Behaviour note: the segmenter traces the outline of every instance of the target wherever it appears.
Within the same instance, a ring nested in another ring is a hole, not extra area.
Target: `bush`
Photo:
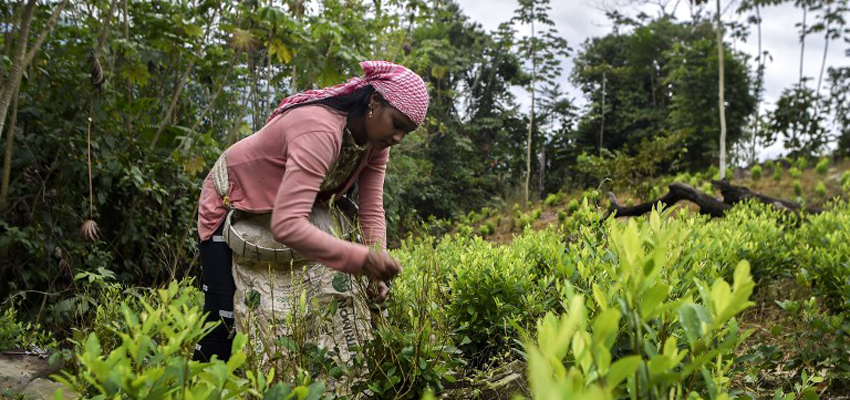
[[[739,331],[735,315],[754,304],[748,300],[755,286],[745,260],[737,264],[732,285],[718,277],[710,284],[698,280],[691,293],[677,293],[670,290],[677,282],[673,276],[666,276],[676,258],[668,258],[672,238],[685,232],[662,222],[656,213],[649,218],[651,222],[639,227],[633,218],[626,226],[611,226],[611,246],[617,253],[616,262],[607,267],[607,274],[593,274],[592,300],[586,306],[584,292],[568,287],[564,301],[567,311],[561,318],[549,313],[537,323],[536,338],[525,345],[528,360],[530,388],[534,398],[617,398],[614,393],[631,393],[637,398],[652,398],[651,393],[690,393],[694,399],[710,392],[712,398],[728,398],[730,363],[721,360],[735,359],[735,348],[746,336]]]
[[[826,157],[822,157],[816,165],[815,170],[819,175],[825,175],[827,172],[830,165],[830,159]]]
[[[817,185],[816,186],[815,190],[818,196],[822,197],[822,198],[826,196],[826,187],[823,181],[819,181]]]
[[[795,166],[800,170],[805,170],[808,166],[808,162],[806,158],[801,156],[802,157],[798,157],[795,163]]]
[[[796,167],[793,167],[789,169],[789,176],[793,179],[798,179],[801,177],[802,173],[800,169]]]
[[[848,185],[846,184],[850,183],[850,170],[847,170],[842,173],[840,177],[840,181],[842,185]]]
[[[781,180],[783,174],[783,170],[781,167],[777,166],[778,167],[774,168],[773,179],[778,182],[779,181]]]
[[[765,171],[766,170],[772,170],[776,168],[776,164],[774,160],[768,160],[763,163]]]
[[[751,177],[753,181],[758,181],[761,179],[762,173],[762,167],[758,165],[751,167]]]
[[[576,199],[572,199],[568,204],[567,208],[570,213],[572,213],[576,212],[579,208],[579,201]]]
[[[299,387],[293,389],[283,383],[272,384],[270,376],[254,370],[245,377],[240,369],[246,364],[247,356],[242,351],[247,341],[246,335],[237,334],[234,340],[231,358],[226,362],[216,359],[208,363],[190,361],[196,342],[214,328],[214,324],[205,322],[204,314],[194,295],[181,289],[177,283],[171,283],[168,288],[158,291],[159,305],[142,300],[145,311],[139,314],[124,302],[119,307],[123,316],[114,333],[120,338],[120,345],[110,352],[104,352],[98,335],[93,333],[77,345],[76,354],[80,369],[74,374],[66,373],[58,380],[78,392],[100,398],[172,398],[191,393],[193,399],[284,398],[294,391],[319,397],[325,386],[320,382],[310,383],[309,377],[304,377]]]
[[[794,191],[797,197],[802,195],[802,185],[800,180],[798,179],[794,181]]]
[[[563,197],[564,196],[560,193],[554,193],[550,194],[545,198],[544,203],[547,207],[551,207],[561,202]]]

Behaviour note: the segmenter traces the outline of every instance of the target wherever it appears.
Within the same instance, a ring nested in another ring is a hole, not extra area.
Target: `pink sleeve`
[[[386,167],[389,157],[389,147],[373,156],[361,172],[358,178],[359,194],[359,214],[365,243],[369,246],[378,245],[381,249],[386,249],[386,223],[383,202],[383,189]]]
[[[290,247],[297,252],[340,271],[351,273],[359,272],[368,254],[368,247],[344,241],[320,230],[309,222],[308,218],[320,186],[331,164],[337,156],[340,145],[339,135],[333,132],[309,132],[291,139],[287,145],[287,157],[285,173],[278,189],[272,212],[271,229],[276,240]]]

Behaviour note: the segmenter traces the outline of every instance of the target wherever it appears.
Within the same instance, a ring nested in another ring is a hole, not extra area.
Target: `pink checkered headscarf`
[[[429,95],[423,79],[414,72],[403,66],[387,61],[364,61],[360,63],[364,73],[363,77],[352,77],[345,83],[322,89],[305,91],[285,98],[268,119],[267,123],[275,117],[293,106],[304,103],[349,94],[367,85],[371,84],[384,99],[412,120],[415,124],[419,125],[424,121],[429,101]]]

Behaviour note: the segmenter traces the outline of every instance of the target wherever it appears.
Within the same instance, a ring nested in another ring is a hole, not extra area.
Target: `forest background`
[[[604,185],[648,191],[652,177],[718,167],[720,130],[718,96],[719,54],[723,54],[726,136],[732,166],[753,164],[760,149],[780,142],[790,157],[846,156],[850,150],[850,66],[825,64],[829,48],[849,47],[848,0],[742,0],[724,3],[723,26],[719,53],[715,3],[687,3],[687,19],[671,14],[661,1],[651,14],[626,15],[612,8],[604,14],[611,27],[608,33],[578,43],[566,42],[553,21],[549,1],[521,0],[496,29],[486,29],[468,17],[456,2],[408,0],[374,1],[136,1],[124,0],[48,1],[24,0],[0,5],[3,89],[0,99],[0,142],[5,145],[0,207],[0,298],[20,305],[23,313],[60,327],[68,310],[92,306],[75,291],[79,277],[110,276],[132,285],[158,286],[172,279],[198,275],[196,206],[202,180],[220,152],[258,129],[281,98],[302,90],[335,84],[358,73],[360,59],[385,59],[403,64],[424,76],[432,96],[428,120],[393,151],[384,190],[390,240],[395,243],[424,220],[454,217],[484,206],[502,206],[559,191]],[[771,22],[760,19],[762,10],[792,5],[801,19],[784,29],[797,31],[800,59],[772,60],[768,50],[759,50],[754,58],[733,45]],[[765,65],[803,70],[803,64],[818,63],[816,76],[800,75],[769,108],[763,105]],[[822,37],[823,49],[805,48],[806,39]],[[527,91],[530,107],[514,93],[517,86]],[[569,91],[580,91],[584,100],[568,96]],[[565,76],[573,89],[563,87]]]

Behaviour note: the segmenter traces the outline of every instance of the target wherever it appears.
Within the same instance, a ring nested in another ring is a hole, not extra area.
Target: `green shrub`
[[[576,212],[579,208],[579,201],[576,199],[572,199],[568,204],[567,208],[570,213],[572,213]]]
[[[325,386],[320,382],[310,383],[309,377],[303,377],[300,386],[294,389],[283,383],[272,384],[270,376],[253,370],[246,377],[240,369],[245,365],[247,357],[242,351],[248,339],[244,334],[236,334],[230,360],[226,362],[216,359],[206,363],[190,361],[196,342],[213,328],[214,324],[205,322],[204,314],[194,295],[182,290],[175,282],[158,292],[159,306],[142,301],[145,311],[138,314],[125,303],[119,305],[123,318],[114,333],[120,337],[120,345],[110,352],[104,352],[97,334],[91,333],[85,341],[77,344],[76,355],[80,368],[75,374],[65,373],[59,380],[79,393],[97,398],[165,398],[182,397],[188,394],[197,399],[287,398],[295,391],[319,397]]]
[[[820,159],[816,165],[815,169],[816,173],[817,173],[821,175],[825,175],[827,172],[830,165],[830,159],[826,157],[824,157]]]
[[[486,224],[481,224],[478,229],[478,233],[482,236],[489,236],[492,232]]]
[[[762,173],[762,167],[758,165],[756,165],[751,168],[751,177],[753,181],[758,181],[761,179]]]
[[[544,201],[544,204],[549,207],[553,206],[561,202],[562,200],[563,195],[560,193],[552,193],[547,196]]]
[[[850,206],[844,202],[836,203],[833,208],[819,214],[808,216],[806,222],[793,232],[794,245],[791,250],[800,267],[800,278],[805,281],[810,282],[824,304],[834,310],[850,310],[850,261]]]
[[[794,191],[797,197],[802,195],[802,185],[800,180],[798,179],[794,181]]]
[[[773,179],[778,182],[779,181],[781,180],[783,174],[783,170],[781,167],[777,166],[778,167],[774,168]]]
[[[562,210],[558,211],[558,218],[559,222],[564,223],[562,222],[566,221],[569,216],[569,214],[565,211]]]
[[[711,284],[698,280],[691,294],[671,292],[674,284],[664,272],[670,270],[674,259],[668,259],[670,240],[683,233],[675,227],[665,226],[656,213],[640,229],[633,218],[625,227],[612,226],[611,243],[617,254],[617,262],[609,266],[604,278],[595,278],[591,291],[583,292],[594,300],[585,306],[585,296],[568,287],[565,300],[567,311],[561,318],[549,313],[537,323],[536,340],[525,345],[528,362],[530,389],[535,398],[616,398],[615,393],[630,393],[637,398],[652,398],[651,393],[691,393],[690,397],[697,398],[700,394],[716,398],[728,398],[731,364],[722,360],[735,359],[735,347],[745,339],[733,317],[754,304],[748,300],[755,286],[745,260],[737,264],[732,285],[717,277]]]
[[[802,156],[797,158],[796,162],[793,164],[800,170],[805,170],[808,166],[808,159]]]
[[[802,173],[802,172],[799,168],[795,167],[793,167],[789,169],[789,176],[793,179],[798,179],[801,177]]]
[[[822,198],[826,196],[826,187],[823,181],[819,181],[817,185],[816,186],[815,190],[818,196],[822,197]]]
[[[776,163],[772,160],[767,160],[763,163],[765,171],[766,170],[772,170],[776,168]]]
[[[4,310],[0,316],[0,350],[24,349],[28,351],[33,351],[37,353],[44,353],[54,350],[58,347],[58,343],[48,332],[44,331],[40,324],[35,324],[19,321],[16,308],[14,306]]]

